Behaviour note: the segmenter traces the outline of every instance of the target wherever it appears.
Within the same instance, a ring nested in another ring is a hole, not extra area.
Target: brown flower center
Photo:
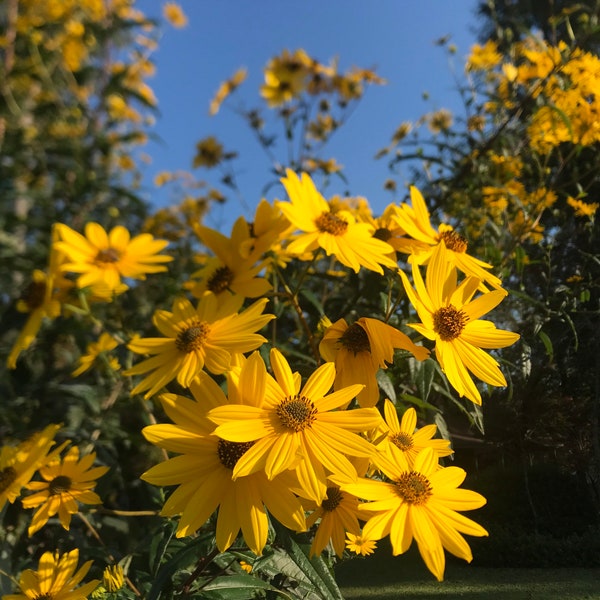
[[[323,501],[321,505],[322,509],[326,511],[330,512],[336,509],[341,502],[343,498],[343,494],[338,487],[328,487],[326,493],[326,497]]]
[[[215,270],[213,274],[209,278],[207,282],[207,288],[214,293],[218,294],[228,289],[234,278],[234,274],[228,266],[221,266]]]
[[[45,593],[41,594],[34,596],[34,600],[53,600],[54,598],[54,596],[50,593]]]
[[[200,349],[203,345],[210,331],[209,323],[197,321],[191,326],[179,332],[175,341],[176,348],[181,351],[187,353]]]
[[[377,229],[376,229],[372,236],[373,237],[380,240],[387,242],[388,241],[393,237],[392,232],[387,228],[381,227]]]
[[[457,309],[452,305],[438,309],[433,315],[434,330],[440,337],[444,341],[451,341],[459,337],[467,322],[468,318],[464,311]]]
[[[254,441],[248,442],[235,442],[219,439],[217,450],[218,457],[222,465],[229,469],[233,470],[238,461],[245,453],[248,450],[253,446]]]
[[[347,328],[339,339],[339,343],[346,349],[354,353],[355,355],[361,352],[371,352],[371,347],[367,332],[358,323],[354,323]]]
[[[414,444],[413,438],[410,434],[400,431],[391,436],[390,437],[390,441],[400,449],[400,450],[404,452],[411,449]]]
[[[111,263],[115,263],[119,261],[121,257],[121,255],[119,251],[113,248],[106,248],[108,249],[101,250],[96,254],[95,262],[104,264]]]
[[[277,407],[276,412],[282,425],[286,428],[294,431],[299,432],[310,426],[315,421],[318,411],[311,400],[303,396],[295,395],[284,399]]]
[[[438,237],[439,240],[443,240],[445,244],[448,249],[459,253],[463,253],[467,251],[468,244],[466,239],[458,233],[453,230],[451,231],[446,231],[440,234]]]
[[[328,211],[324,211],[320,216],[315,219],[315,224],[319,230],[319,231],[329,233],[338,236],[342,235],[346,232],[348,225],[347,221]]]
[[[26,304],[27,308],[30,312],[43,305],[47,287],[46,282],[42,281],[31,281],[22,294],[20,299]]]
[[[429,481],[425,476],[420,473],[412,471],[403,473],[399,480],[395,481],[396,489],[396,493],[407,503],[415,505],[421,505],[426,503],[428,499],[432,494],[432,489]]]
[[[72,481],[69,477],[62,475],[56,477],[50,482],[49,487],[49,491],[50,495],[55,495],[67,492],[71,489]]]
[[[12,466],[8,466],[0,470],[0,493],[2,493],[8,489],[17,478],[17,472]]]

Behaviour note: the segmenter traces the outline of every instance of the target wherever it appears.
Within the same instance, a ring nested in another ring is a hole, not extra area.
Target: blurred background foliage
[[[598,55],[599,3],[485,1],[479,6],[480,51],[475,49],[459,83],[465,112],[431,111],[416,123],[390,124],[391,140],[376,157],[389,162],[390,176],[382,185],[398,203],[407,199],[407,182],[419,186],[436,221],[452,223],[469,241],[469,253],[491,263],[511,294],[493,314],[497,326],[521,333],[521,342],[503,352],[502,363],[510,386],[487,394],[481,409],[457,399],[430,361],[418,366],[398,361],[380,377],[383,391],[402,405],[416,405],[422,422],[435,421],[454,444],[455,463],[468,469],[470,486],[489,498],[480,520],[492,537],[473,544],[475,561],[499,563],[539,555],[542,567],[567,563],[599,565],[600,463],[600,231],[595,215],[600,196],[600,130],[600,69]],[[178,564],[194,564],[181,541],[173,542],[173,526],[153,514],[162,506],[161,491],[140,481],[139,474],[162,459],[160,452],[142,439],[141,427],[163,418],[160,408],[129,396],[130,382],[108,369],[94,369],[75,379],[70,376],[87,344],[104,331],[126,338],[151,332],[150,318],[156,307],[168,308],[188,275],[197,268],[194,257],[202,246],[192,232],[212,203],[225,201],[221,189],[236,190],[233,162],[244,159],[212,137],[200,138],[193,164],[207,176],[201,183],[187,173],[165,173],[157,184],[173,184],[178,205],[156,211],[138,195],[139,171],[158,106],[148,82],[159,27],[136,10],[132,1],[4,0],[0,14],[0,355],[7,356],[27,316],[16,310],[34,271],[47,265],[51,224],[60,221],[80,231],[87,220],[109,227],[123,223],[133,234],[145,230],[171,241],[169,277],[152,277],[137,283],[115,303],[94,305],[93,316],[72,314],[47,322],[13,371],[0,366],[0,437],[4,443],[22,439],[47,423],[64,423],[60,437],[97,451],[99,462],[112,467],[96,486],[104,505],[85,514],[104,542],[99,543],[84,520],[74,520],[68,536],[92,558],[133,556],[140,581],[166,577]],[[273,57],[266,70],[291,74],[285,96],[265,83],[258,108],[238,110],[272,163],[265,177],[265,192],[288,168],[307,171],[323,184],[330,177],[344,177],[341,165],[326,153],[326,142],[351,114],[368,85],[384,83],[373,71],[356,69],[342,74],[335,63],[325,65],[301,53]],[[288,271],[288,293],[303,281],[302,319],[283,301],[276,306],[278,338],[290,340],[282,350],[298,358],[300,372],[316,364],[306,332],[317,332],[322,315],[389,317],[401,302],[371,273],[350,274],[342,289],[334,271],[308,278],[299,270]],[[65,544],[50,526],[29,539],[26,534],[28,516],[16,502],[2,511],[0,569],[16,574],[43,550]],[[232,102],[244,77],[240,72],[225,82],[212,104],[215,115],[223,102]],[[279,123],[288,153],[276,157],[266,124]],[[132,357],[120,346],[120,364],[129,366]],[[408,312],[391,319],[392,326],[408,320]],[[143,510],[149,515],[129,518],[126,512]],[[557,552],[539,554],[537,549],[551,545]],[[451,40],[443,47],[453,56]],[[584,113],[590,121],[575,122]],[[304,81],[293,78],[301,69]]]

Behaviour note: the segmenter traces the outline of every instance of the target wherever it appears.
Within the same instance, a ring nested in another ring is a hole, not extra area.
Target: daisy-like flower
[[[120,367],[117,359],[113,357],[108,357],[107,354],[118,346],[118,341],[112,336],[104,331],[100,336],[97,342],[93,342],[87,345],[86,353],[79,358],[79,366],[72,372],[72,376],[76,377],[88,370],[98,362],[101,356],[105,355],[108,361],[108,365],[112,370],[117,371]]]
[[[147,273],[162,272],[168,270],[162,263],[173,261],[173,257],[157,254],[168,245],[167,241],[154,239],[152,235],[145,233],[131,238],[129,231],[121,226],[116,226],[108,234],[98,223],[90,222],[85,225],[85,237],[64,224],[56,224],[60,241],[55,243],[55,247],[64,253],[67,258],[61,270],[79,274],[76,285],[80,288],[91,287],[93,293],[95,286],[99,288],[101,296],[105,296],[104,289],[116,292],[123,288],[122,278],[145,279]]]
[[[160,515],[169,516],[181,515],[176,535],[180,537],[191,535],[200,528],[217,509],[216,542],[220,551],[224,552],[235,540],[240,530],[247,545],[255,554],[260,555],[267,540],[269,526],[267,512],[285,526],[298,532],[305,529],[304,511],[298,498],[290,491],[290,487],[298,487],[298,482],[288,473],[269,480],[264,472],[258,472],[245,477],[231,478],[237,461],[252,446],[252,442],[237,443],[224,440],[213,434],[214,424],[206,418],[207,409],[229,403],[219,385],[203,372],[191,387],[194,400],[172,394],[163,394],[160,399],[165,411],[174,424],[151,425],[143,429],[143,435],[153,444],[179,454],[152,468],[140,477],[144,480],[158,486],[178,486],[165,503]]]
[[[60,273],[60,266],[64,257],[51,246],[47,271],[35,270],[32,275],[32,280],[17,302],[16,307],[18,311],[29,315],[25,324],[14,343],[7,359],[7,367],[11,369],[16,368],[17,360],[21,353],[31,346],[41,327],[44,319],[53,319],[61,315],[62,303],[73,284]],[[52,242],[57,241],[56,226],[52,231]]]
[[[341,489],[371,502],[360,504],[361,509],[376,513],[364,525],[362,535],[368,540],[378,540],[389,535],[394,555],[404,553],[410,546],[414,537],[418,545],[419,551],[426,565],[440,582],[443,578],[445,563],[444,548],[456,556],[470,562],[472,558],[471,550],[461,533],[477,536],[487,536],[486,529],[456,511],[471,510],[485,505],[486,499],[476,492],[457,488],[464,480],[466,472],[458,467],[439,468],[436,452],[431,448],[426,448],[417,455],[413,466],[409,467],[401,454],[396,454],[393,460],[381,461],[380,468],[389,482],[365,479],[343,485]]]
[[[227,237],[215,230],[201,225],[195,226],[195,231],[203,244],[209,248],[216,255],[208,260],[202,268],[191,275],[193,279],[184,285],[195,297],[201,298],[207,290],[218,296],[224,294],[231,293],[238,294],[243,297],[254,298],[264,295],[273,288],[268,280],[257,276],[264,267],[260,261],[257,265],[258,254],[250,254],[244,258],[240,253],[240,245],[249,238],[249,232],[246,222],[238,219],[232,229],[231,237]]]
[[[287,247],[287,251],[292,254],[301,254],[323,248],[328,255],[332,255],[340,262],[358,272],[361,266],[379,273],[383,274],[382,265],[392,268],[397,268],[397,263],[389,257],[394,250],[388,243],[373,237],[373,227],[366,223],[358,223],[350,211],[344,210],[333,212],[329,204],[316,188],[311,178],[304,172],[300,178],[289,168],[286,172],[287,177],[281,180],[291,201],[276,203],[287,218],[300,233]]]
[[[360,202],[357,216],[359,221],[367,223],[373,228],[372,236],[389,244],[393,250],[391,257],[395,259],[395,252],[410,253],[414,246],[414,240],[407,238],[405,233],[398,223],[395,217],[399,209],[396,204],[389,204],[379,217],[374,217],[366,200],[364,202]]]
[[[247,70],[244,68],[239,68],[232,76],[232,77],[221,83],[210,103],[209,109],[209,113],[212,117],[217,114],[222,104],[228,96],[232,94],[245,80],[247,76]]]
[[[214,374],[221,374],[229,368],[234,354],[253,351],[267,340],[256,332],[275,316],[262,313],[269,300],[260,299],[240,313],[244,298],[235,294],[219,298],[210,293],[202,297],[195,309],[187,298],[178,297],[173,304],[173,312],[158,310],[154,313],[153,323],[164,337],[134,339],[127,346],[135,353],[154,355],[123,372],[127,375],[149,374],[133,388],[132,394],[144,392],[147,399],[175,378],[182,387],[188,387],[204,368]]]
[[[417,264],[413,264],[412,273],[416,290],[410,284],[406,275],[400,271],[405,290],[423,323],[409,325],[428,339],[435,341],[435,351],[438,361],[448,380],[461,396],[465,396],[477,404],[481,404],[481,395],[469,373],[473,374],[490,385],[502,387],[506,386],[506,381],[497,361],[483,350],[501,348],[511,345],[519,339],[519,334],[499,329],[490,321],[479,318],[497,306],[507,296],[503,289],[484,293],[473,299],[482,281],[476,277],[468,277],[457,286],[457,274],[443,242],[434,249],[427,267],[425,283]]]
[[[87,561],[77,570],[79,558],[79,550],[75,549],[61,555],[59,553],[45,552],[40,558],[38,570],[26,569],[20,574],[19,586],[22,593],[4,595],[2,600],[33,600],[37,599],[52,600],[85,600],[99,584],[100,580],[93,580],[78,587],[87,574],[93,561]]]
[[[214,434],[228,441],[240,443],[254,443],[238,461],[233,471],[233,478],[243,477],[258,471],[265,471],[269,480],[289,469],[295,470],[301,486],[307,497],[320,504],[326,496],[327,484],[327,473],[342,473],[352,477],[356,475],[355,469],[345,455],[367,457],[373,453],[374,447],[357,434],[376,427],[381,418],[376,408],[364,408],[347,411],[335,409],[348,404],[362,389],[363,385],[352,385],[329,394],[335,378],[335,367],[333,363],[326,363],[314,371],[302,388],[299,376],[293,374],[287,361],[275,347],[269,355],[275,378],[268,374],[263,360],[257,352],[252,355],[240,372],[237,392],[243,400],[243,405],[221,406],[209,412],[208,417],[218,425]]]
[[[430,424],[416,430],[417,418],[415,409],[410,406],[404,413],[400,422],[398,418],[398,414],[395,405],[387,398],[384,407],[386,436],[376,445],[378,449],[387,454],[393,456],[393,453],[399,451],[403,453],[409,465],[413,466],[419,452],[426,447],[433,448],[438,458],[451,455],[453,451],[450,447],[450,441],[443,439],[433,439],[437,429],[436,425]]]
[[[348,533],[346,541],[346,548],[350,551],[358,555],[366,556],[372,554],[376,548],[376,541],[364,537],[364,535]]]
[[[362,317],[349,327],[344,319],[340,319],[326,330],[320,343],[319,350],[324,359],[335,363],[336,373],[334,388],[337,390],[352,384],[362,384],[366,387],[360,392],[357,398],[361,407],[371,407],[376,405],[379,399],[379,389],[376,378],[376,373],[380,368],[384,369],[393,362],[395,349],[409,350],[420,362],[429,356],[429,350],[412,342],[408,336],[391,326],[376,319]]]
[[[441,224],[437,231],[431,226],[430,215],[421,192],[414,186],[410,186],[411,206],[405,203],[400,206],[394,217],[399,226],[414,240],[409,262],[419,264],[425,264],[429,261],[434,250],[443,241],[448,251],[448,259],[465,274],[475,276],[496,289],[500,289],[502,281],[488,271],[493,266],[466,253],[468,245],[466,240],[448,224]]]
[[[358,510],[359,499],[347,492],[342,492],[339,486],[331,484],[327,488],[325,498],[313,511],[307,518],[306,524],[309,529],[320,519],[318,527],[310,549],[310,556],[319,555],[330,542],[338,557],[342,557],[345,546],[346,533],[359,534],[361,529],[359,519],[366,520],[365,513]],[[311,508],[306,503],[304,507]]]
[[[22,499],[23,508],[37,508],[27,532],[30,536],[43,527],[51,517],[58,514],[63,529],[69,530],[72,515],[79,511],[78,503],[94,505],[103,503],[98,495],[92,491],[96,484],[96,480],[110,469],[103,466],[92,468],[96,458],[96,453],[92,452],[79,459],[79,451],[78,447],[71,447],[62,460],[58,457],[54,458],[38,470],[43,481],[31,481],[25,487],[34,493]]]
[[[15,446],[4,445],[0,450],[0,511],[7,501],[13,503],[19,497],[21,490],[31,479],[37,468],[48,459],[48,453],[54,444],[54,437],[60,428],[60,425],[48,425],[44,430],[35,434],[27,440]],[[52,451],[52,454],[60,451],[62,447]]]
[[[285,49],[282,54],[270,60],[264,71],[265,84],[261,86],[260,93],[271,109],[286,103],[297,97],[306,89],[308,77],[313,60],[304,51],[300,49],[291,54]]]

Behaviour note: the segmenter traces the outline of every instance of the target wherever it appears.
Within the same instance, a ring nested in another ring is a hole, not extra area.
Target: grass
[[[345,600],[415,600],[464,598],[470,600],[600,600],[600,568],[499,568],[479,567],[448,557],[444,581],[439,584],[430,573],[412,548],[405,556],[392,557],[383,551],[364,559],[359,558],[340,564],[336,569],[336,577]]]

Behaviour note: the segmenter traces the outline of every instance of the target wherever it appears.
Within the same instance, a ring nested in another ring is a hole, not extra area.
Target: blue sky
[[[460,112],[461,105],[448,55],[434,41],[449,34],[456,47],[455,67],[460,73],[464,60],[476,38],[475,0],[217,0],[178,0],[190,21],[185,29],[174,29],[164,24],[159,50],[154,55],[158,72],[149,82],[158,98],[160,113],[153,131],[162,141],[150,143],[146,149],[154,161],[146,169],[144,183],[147,198],[160,207],[172,200],[165,192],[153,189],[152,177],[161,170],[190,169],[196,142],[207,135],[216,135],[228,148],[241,153],[236,165],[238,182],[247,205],[254,208],[269,177],[269,163],[243,122],[231,111],[223,110],[213,118],[208,115],[208,104],[219,84],[241,66],[246,66],[250,75],[239,92],[249,106],[259,106],[258,89],[263,80],[263,68],[269,59],[283,50],[302,48],[310,55],[325,63],[337,55],[341,70],[354,66],[373,68],[389,82],[386,86],[371,86],[349,121],[325,149],[323,158],[335,157],[344,167],[352,194],[366,196],[377,214],[391,201],[381,186],[389,174],[384,160],[374,161],[374,154],[389,141],[391,134],[401,122],[415,120],[427,111],[444,107]],[[239,200],[232,197],[226,205],[216,208],[206,222],[213,227],[224,227],[240,213],[248,216]],[[160,17],[163,0],[139,0],[138,5],[148,16]],[[334,178],[324,195],[343,192],[346,186]],[[210,180],[211,173],[195,171],[197,177]],[[282,188],[274,188],[271,196],[284,197]],[[430,100],[422,99],[425,91]]]

